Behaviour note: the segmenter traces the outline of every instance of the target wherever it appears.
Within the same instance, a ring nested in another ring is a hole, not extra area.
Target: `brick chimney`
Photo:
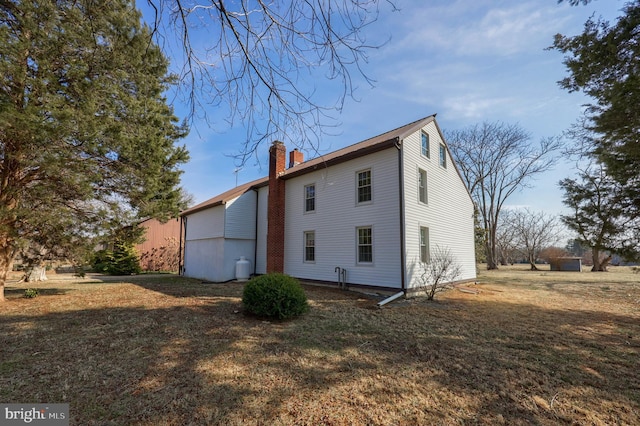
[[[304,162],[304,154],[301,152],[296,148],[294,150],[289,153],[289,168],[293,167],[303,162]]]
[[[269,150],[269,187],[267,223],[267,273],[274,272],[284,272],[284,241],[285,219],[285,181],[278,177],[285,171],[286,157],[286,149],[283,142],[278,141],[274,141]]]

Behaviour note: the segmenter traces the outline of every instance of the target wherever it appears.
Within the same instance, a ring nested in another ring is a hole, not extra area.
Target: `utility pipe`
[[[379,308],[401,297],[405,294],[404,291],[401,291],[377,303],[377,307]]]

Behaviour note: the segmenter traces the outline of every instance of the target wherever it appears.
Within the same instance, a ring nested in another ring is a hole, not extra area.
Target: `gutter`
[[[254,247],[253,275],[255,276],[257,273],[257,264],[258,242],[258,228],[259,222],[258,218],[259,212],[259,189],[255,188],[252,188],[256,195],[255,221]]]
[[[404,193],[403,176],[404,178],[403,169],[403,160],[402,141],[397,138],[395,145],[398,150],[398,174],[399,196],[399,208],[400,240],[401,248],[400,252],[401,272],[401,287],[403,294],[406,290],[406,275],[405,252],[406,248],[405,235],[405,219]]]
[[[179,268],[178,272],[180,276],[184,276],[184,249],[186,249],[186,239],[187,221],[187,217],[180,215],[180,230],[179,253]],[[184,245],[183,242],[183,236],[184,238]]]

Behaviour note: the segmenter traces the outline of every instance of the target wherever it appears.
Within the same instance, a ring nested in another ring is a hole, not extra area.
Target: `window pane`
[[[305,261],[310,262],[316,261],[315,260],[315,247],[306,247],[305,250]]]
[[[428,239],[428,228],[424,227],[420,227],[420,258],[421,262],[429,262]]]
[[[314,211],[315,209],[315,198],[311,198],[306,200],[305,209],[306,212]]]
[[[305,212],[314,211],[315,211],[315,185],[307,185],[309,186],[305,186]]]
[[[372,261],[372,247],[370,246],[363,246],[359,247],[359,262],[366,263],[371,263]]]
[[[372,228],[358,228],[357,232],[358,242],[358,262],[363,263],[371,263],[373,260],[372,233]]]
[[[315,261],[315,232],[304,232],[305,240],[305,261],[310,262]]]
[[[444,146],[445,145],[440,145],[440,164],[442,167],[446,167],[446,150]]]
[[[368,171],[358,172],[357,176],[358,192],[358,203],[364,202],[371,201],[372,197],[371,182],[371,170],[366,170]]]
[[[422,170],[419,170],[419,201],[423,203],[427,203],[427,190],[426,186],[427,184],[427,180],[426,171]]]
[[[429,135],[423,132],[421,135],[421,147],[422,155],[428,157],[429,157]]]

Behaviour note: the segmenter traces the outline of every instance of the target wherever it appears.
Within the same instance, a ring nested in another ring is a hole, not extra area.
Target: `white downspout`
[[[386,304],[391,302],[405,295],[405,291],[401,291],[377,303],[377,307],[380,308]]]

